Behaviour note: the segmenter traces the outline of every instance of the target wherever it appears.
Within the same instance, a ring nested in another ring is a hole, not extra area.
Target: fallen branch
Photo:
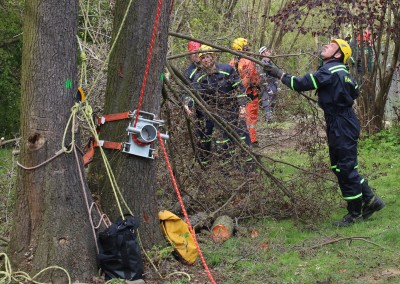
[[[198,42],[223,51],[226,52],[245,58],[254,62],[262,66],[265,66],[265,63],[252,57],[247,55],[242,52],[235,51],[231,49],[225,48],[214,44],[210,42],[198,39],[185,35],[177,33],[171,32],[169,32],[169,35],[184,39],[197,41]],[[308,96],[301,92],[298,92],[299,94],[307,99],[316,103],[318,101]],[[272,59],[272,56],[268,56],[271,57]]]
[[[209,215],[210,217],[214,219],[215,215],[226,206],[228,205],[240,190],[245,185],[249,182],[252,181],[254,181],[254,179],[248,179],[240,185],[235,189],[234,188],[234,192],[228,200],[219,208],[210,214]]]
[[[233,190],[233,193],[221,207],[214,211],[208,214],[200,212],[197,217],[196,224],[193,226],[194,228],[198,226],[198,224],[202,224],[202,222],[209,220],[213,220],[215,219],[215,215],[220,211],[226,206],[231,203],[231,202],[233,199],[241,189],[243,186],[252,181],[254,181],[254,179],[248,179],[237,187],[237,188]]]
[[[17,142],[21,139],[20,138],[16,138],[8,140],[4,140],[3,136],[0,140],[0,146],[2,146],[10,143]]]

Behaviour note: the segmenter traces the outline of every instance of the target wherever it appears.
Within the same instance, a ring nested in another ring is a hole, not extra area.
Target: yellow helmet
[[[206,54],[212,54],[215,52],[211,51],[209,51],[213,49],[213,48],[207,45],[201,45],[199,49],[200,53],[199,51],[199,56],[201,57]]]
[[[335,39],[330,41],[332,44],[333,42],[337,44],[344,55],[343,62],[346,63],[348,59],[352,56],[352,51],[350,45],[345,40],[341,39]]]
[[[244,48],[247,44],[248,46],[248,40],[244,38],[237,38],[233,40],[231,47],[234,50],[239,51],[243,51]]]

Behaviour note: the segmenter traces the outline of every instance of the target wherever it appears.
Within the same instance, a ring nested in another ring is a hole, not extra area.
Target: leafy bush
[[[0,7],[0,34],[0,113],[2,114],[2,118],[0,121],[0,135],[5,136],[16,135],[19,131],[20,95],[20,70],[22,50],[22,42],[21,38],[22,26],[22,22],[20,10],[20,4],[7,3],[2,4],[5,6]]]

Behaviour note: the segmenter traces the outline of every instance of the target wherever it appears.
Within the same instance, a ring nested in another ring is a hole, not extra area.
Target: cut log
[[[230,217],[226,215],[222,215],[216,219],[212,227],[211,232],[211,239],[215,242],[223,242],[227,240],[232,236],[233,232],[234,225],[233,221]]]

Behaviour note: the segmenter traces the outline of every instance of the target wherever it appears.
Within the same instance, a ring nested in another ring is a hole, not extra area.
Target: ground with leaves
[[[399,129],[395,128],[370,138],[364,137],[360,144],[360,164],[364,167],[361,171],[375,189],[377,194],[385,200],[387,206],[382,211],[375,214],[368,220],[347,228],[337,229],[331,225],[331,221],[341,218],[345,213],[345,204],[341,201],[340,194],[333,182],[324,180],[327,186],[319,190],[321,201],[327,200],[331,203],[327,208],[315,207],[315,203],[305,198],[298,201],[305,207],[303,211],[297,208],[297,216],[292,210],[287,211],[289,218],[273,217],[267,211],[261,216],[249,211],[247,216],[243,216],[236,219],[237,230],[235,236],[222,244],[212,243],[208,230],[202,230],[197,235],[207,263],[213,276],[217,283],[381,283],[396,283],[400,282],[399,250],[400,236],[400,225],[391,217],[399,214],[399,202],[397,198],[400,181],[398,175],[400,168],[400,161],[397,154],[400,150]],[[274,173],[287,182],[295,183],[296,175],[291,165],[304,165],[308,159],[295,153],[310,149],[306,139],[296,140],[301,129],[307,132],[307,128],[302,128],[296,124],[281,122],[270,125],[261,122],[259,127],[262,140],[261,147],[254,150],[261,155],[267,155],[281,162],[276,163]],[[181,271],[190,274],[191,282],[185,274],[174,274],[162,281],[149,264],[147,267],[146,283],[211,283],[199,260],[195,266],[184,266],[170,256],[163,258],[157,258],[156,266],[164,277],[175,271]],[[313,219],[307,219],[307,211],[323,212],[318,218],[317,214],[308,215]],[[321,175],[334,179],[329,172],[321,171]],[[331,197],[327,199],[321,192],[330,192]],[[322,155],[326,151],[321,147],[322,153],[314,152],[314,156]],[[281,167],[282,162],[289,162],[287,166]],[[323,130],[318,132],[323,140]],[[326,155],[322,160],[327,161]],[[336,188],[331,191],[330,187]]]
[[[398,154],[400,150],[399,129],[394,128],[369,138],[364,137],[360,144],[360,163],[371,184],[385,201],[387,206],[382,211],[375,214],[367,221],[358,223],[349,228],[337,229],[331,226],[331,220],[339,218],[345,213],[344,203],[340,203],[340,198],[332,199],[331,209],[319,218],[304,220],[298,217],[313,209],[306,203],[303,211],[294,216],[292,209],[285,211],[288,217],[280,211],[274,216],[267,211],[256,214],[250,210],[244,210],[245,214],[235,219],[236,227],[235,236],[223,243],[212,243],[207,226],[197,232],[197,237],[205,259],[216,283],[340,283],[398,283],[400,279],[399,255],[400,227],[394,216],[398,216],[400,205],[397,198],[400,181],[398,175],[400,164]],[[194,266],[185,266],[172,257],[166,244],[148,251],[148,254],[162,276],[162,279],[146,259],[145,277],[146,283],[166,283],[170,284],[187,283],[211,283],[199,259]],[[301,139],[301,143],[288,139],[299,135],[298,127],[281,121],[270,126],[260,121],[260,134],[266,133],[260,147],[256,151],[292,165],[300,165],[309,159],[295,153],[307,148],[306,139]],[[2,215],[1,234],[6,237],[10,218],[6,213],[12,201],[11,179],[15,170],[10,165],[10,151],[1,150],[2,195],[9,197],[3,199],[1,205]],[[294,183],[297,169],[293,170],[292,166],[277,163],[273,173],[290,183]],[[252,192],[246,191],[237,195],[247,201]],[[227,205],[218,212],[225,213],[237,212]],[[195,214],[199,207],[194,202],[188,209]],[[100,278],[95,278],[92,283],[98,284],[105,282]],[[235,199],[235,204],[246,209],[241,203],[242,199]],[[171,202],[173,206],[177,199],[171,194]],[[332,195],[339,197],[338,190],[333,190]],[[272,207],[282,209],[283,203],[276,202],[280,206]],[[220,209],[219,205],[209,211]],[[331,181],[325,181],[326,185],[330,185]],[[322,191],[330,191],[329,186]],[[311,201],[302,198],[301,202]],[[203,203],[206,208],[211,205]],[[161,197],[167,195],[160,192]],[[293,146],[297,149],[294,153]]]

